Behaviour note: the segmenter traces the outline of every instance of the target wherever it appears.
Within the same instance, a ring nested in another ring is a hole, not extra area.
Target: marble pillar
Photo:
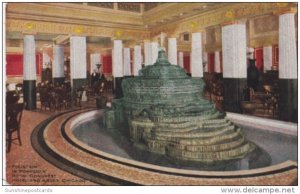
[[[264,72],[271,70],[272,64],[272,46],[265,46],[267,47],[263,47],[263,58],[264,60],[263,59]]]
[[[52,81],[52,75],[51,66],[52,62],[50,56],[44,51],[42,55],[43,59],[42,57],[42,70],[41,81],[44,82],[48,81]]]
[[[219,51],[215,51],[214,54],[214,69],[215,73],[221,73],[221,69],[220,56],[220,52]]]
[[[145,64],[145,66],[152,65],[156,62],[158,55],[158,43],[156,42],[145,42],[144,47]]]
[[[123,71],[124,77],[130,77],[131,75],[131,68],[130,53],[130,48],[124,48],[123,51],[123,67],[124,73]]]
[[[86,84],[87,72],[86,43],[86,37],[73,36],[71,37],[70,38],[70,67],[71,83],[73,92],[80,87],[84,86]]]
[[[158,52],[159,46],[157,42],[151,42],[151,63],[149,64],[153,65],[156,61],[158,57]]]
[[[44,69],[49,68],[49,66],[51,63],[51,59],[49,55],[45,52],[43,52],[42,57],[43,57],[42,62],[42,68]]]
[[[192,44],[191,61],[191,76],[194,77],[202,78],[203,76],[203,71],[202,54],[202,40],[201,33],[199,32],[197,33],[193,33],[192,36]]]
[[[33,110],[36,109],[36,77],[37,79],[36,72],[36,55],[35,48],[36,50],[34,35],[24,35],[23,40],[23,85],[24,97],[25,109],[29,110]]]
[[[114,39],[113,44],[112,63],[113,61],[112,67],[113,65],[112,71],[114,79],[114,90],[115,98],[122,98],[123,96],[121,84],[122,82],[124,69],[123,62],[123,47],[122,40],[115,40]]]
[[[280,15],[279,18],[279,78],[282,79],[297,79],[297,60],[296,45],[295,26],[294,13],[285,13],[287,14]]]
[[[98,71],[97,63],[98,64],[102,64],[101,55],[100,53],[94,53],[90,54],[90,73],[93,73],[94,70],[97,70]],[[99,71],[100,71],[102,70],[100,69],[104,67],[101,67],[100,67]]]
[[[179,66],[183,68],[184,68],[184,56],[183,52],[179,52],[178,57],[179,60],[178,61]]]
[[[242,113],[242,110],[240,104],[244,100],[245,96],[244,92],[247,87],[247,59],[246,52],[247,54],[246,39],[246,28],[245,24],[230,24],[222,27],[222,43],[223,65],[224,91],[224,110],[229,112]]]
[[[152,60],[151,59],[152,55],[151,57],[151,42],[145,42],[144,45],[144,60],[145,66],[151,65]]]
[[[176,38],[168,38],[168,58],[169,62],[173,65],[177,65],[177,42]]]
[[[137,45],[135,46],[134,47],[134,62],[133,60],[134,65],[133,66],[134,70],[133,74],[134,72],[134,76],[138,76],[139,74],[139,72],[142,68],[142,61],[141,46]]]
[[[56,83],[60,84],[64,83],[65,78],[64,73],[64,47],[60,45],[54,45],[53,50],[53,55],[54,61],[52,67],[52,71],[53,83],[56,84]]]
[[[297,73],[297,58],[295,28],[295,24],[294,13],[286,13],[279,16],[279,91],[279,119],[286,121],[298,122],[298,101],[297,96],[298,92]]]

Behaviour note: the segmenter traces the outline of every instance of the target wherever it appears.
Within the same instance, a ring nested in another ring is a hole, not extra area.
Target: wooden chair
[[[16,104],[7,104],[6,115],[6,135],[7,147],[6,151],[9,152],[11,147],[12,141],[17,139],[19,141],[19,145],[22,145],[20,131],[20,126],[22,115],[24,105],[23,103],[20,103]],[[17,138],[13,139],[12,136],[13,132],[17,132]]]
[[[14,104],[18,102],[20,97],[19,96],[16,91],[10,91],[6,92],[6,104]]]

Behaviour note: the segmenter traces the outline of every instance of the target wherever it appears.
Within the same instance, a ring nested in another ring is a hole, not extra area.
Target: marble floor
[[[32,147],[30,137],[31,139],[31,134],[35,127],[44,120],[48,118],[53,115],[66,110],[57,111],[43,110],[38,109],[34,111],[30,111],[24,110],[23,113],[21,123],[21,132],[22,146],[19,146],[17,142],[12,144],[10,152],[6,154],[6,179],[4,180],[6,184],[15,185],[81,185],[95,185],[95,183],[85,180],[64,171],[45,161]],[[93,104],[83,104],[83,107],[90,106]],[[28,176],[28,171],[33,173],[31,176]]]
[[[74,175],[48,162],[33,149],[31,139],[31,135],[36,126],[47,118],[60,113],[59,111],[42,111],[38,109],[35,111],[28,111],[24,110],[21,126],[22,147],[16,144],[13,144],[10,152],[6,154],[6,183],[14,185],[98,185],[94,182],[92,182]],[[104,131],[100,132],[96,130],[97,126],[101,125],[101,122],[97,121],[88,123],[89,126],[84,127],[90,129],[88,137],[83,132],[77,131],[77,135],[92,146],[96,147],[101,145],[104,150],[108,152],[113,152],[122,157],[131,159],[135,157],[144,159],[147,153],[141,152],[134,156],[124,148],[130,148],[123,137],[121,135],[121,139],[116,139],[116,135],[120,138],[116,132],[114,137],[110,132]],[[255,143],[265,150],[266,150],[272,155],[276,155],[279,151],[282,157],[286,153],[284,160],[288,159],[297,161],[297,145],[297,137],[281,136],[277,134],[263,133],[251,128],[245,130],[245,134],[247,137],[256,136],[257,141]],[[155,163],[165,161],[158,155],[148,158],[149,162]],[[281,163],[281,157],[272,159],[272,163]],[[242,169],[249,164],[244,162],[238,164]],[[87,107],[94,106],[94,102],[92,103],[83,104],[83,107]],[[271,142],[275,139],[278,145],[274,148],[274,143]],[[55,143],[56,140],[52,138],[48,140]],[[266,185],[268,181],[264,182],[260,182]],[[185,169],[194,169],[189,167],[188,167]],[[233,170],[230,166],[228,170]],[[255,130],[255,133],[250,132]],[[228,182],[229,185],[233,183]],[[166,164],[167,167],[170,164]],[[286,176],[290,176],[287,173]],[[171,164],[171,166],[176,164]]]

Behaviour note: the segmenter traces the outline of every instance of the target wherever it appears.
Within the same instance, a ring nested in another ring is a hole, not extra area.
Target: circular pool
[[[175,163],[161,155],[150,153],[132,144],[124,132],[116,130],[107,130],[102,127],[102,110],[96,110],[91,109],[83,109],[61,113],[52,116],[38,125],[34,130],[31,136],[32,145],[36,152],[47,161],[61,169],[67,172],[100,185],[292,185],[296,183],[297,177],[297,137],[250,128],[244,127],[244,133],[247,138],[258,146],[258,149],[254,151],[241,160],[237,160],[224,163],[205,164]]]

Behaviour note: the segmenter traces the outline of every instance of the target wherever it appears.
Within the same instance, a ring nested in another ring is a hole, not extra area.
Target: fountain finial
[[[168,59],[166,55],[165,49],[162,47],[159,48],[158,57],[156,63],[160,64],[164,64],[169,63]]]

